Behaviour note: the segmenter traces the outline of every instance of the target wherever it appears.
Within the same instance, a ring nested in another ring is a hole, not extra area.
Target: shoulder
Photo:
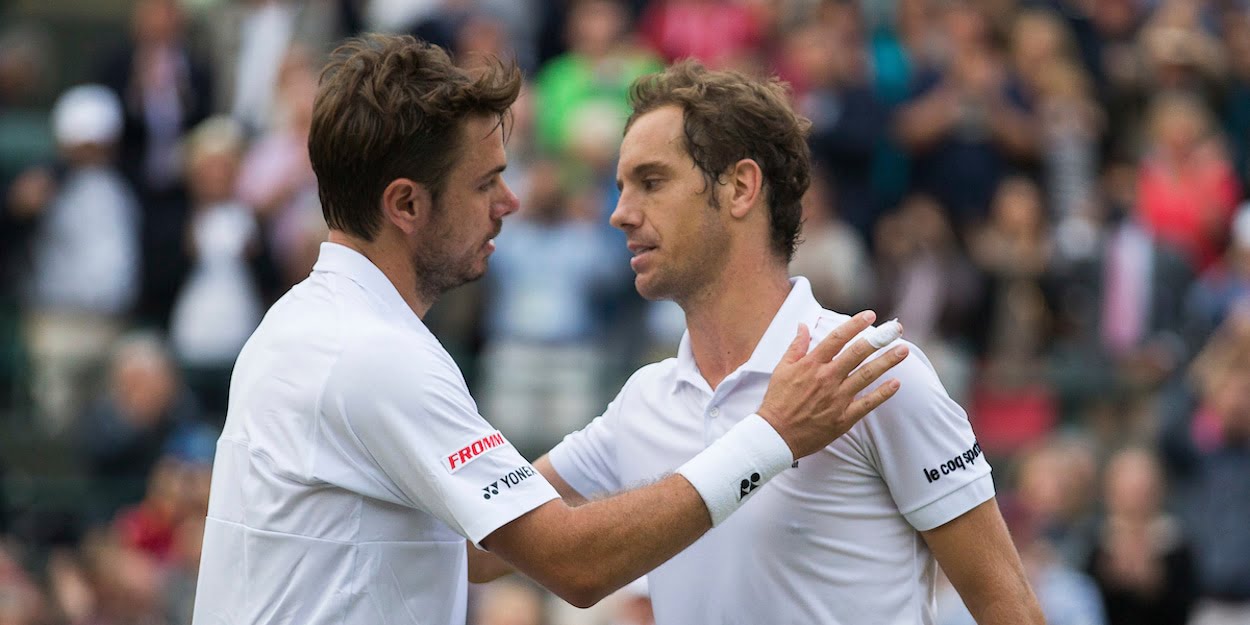
[[[354,389],[369,393],[388,392],[403,394],[422,394],[441,388],[447,389],[463,387],[462,377],[451,358],[434,338],[393,324],[375,322],[354,326],[345,333],[342,348],[331,375],[343,388]]]
[[[622,387],[618,399],[631,397],[636,398],[658,391],[670,389],[674,383],[678,362],[676,358],[669,358],[661,361],[645,365],[634,372]]]

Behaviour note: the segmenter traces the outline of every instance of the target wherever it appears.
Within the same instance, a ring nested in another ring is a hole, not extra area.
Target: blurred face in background
[[[1250,440],[1250,379],[1245,374],[1246,363],[1244,357],[1237,367],[1230,367],[1231,371],[1224,374],[1215,386],[1214,393],[1214,407],[1220,419],[1224,435],[1230,443],[1244,443]]]
[[[1250,16],[1241,10],[1230,10],[1225,15],[1223,20],[1224,30],[1224,42],[1228,49],[1228,59],[1233,75],[1242,81],[1250,80]]]
[[[1151,119],[1151,128],[1154,142],[1168,159],[1183,160],[1189,156],[1205,137],[1209,129],[1208,115],[1200,102],[1190,96],[1168,95],[1159,98],[1152,108]]]
[[[235,150],[213,150],[194,155],[188,164],[188,184],[193,201],[200,206],[204,206],[229,201],[235,197],[235,186],[241,155]]]
[[[1040,11],[1029,11],[1021,14],[1016,20],[1012,28],[1011,41],[1013,62],[1017,70],[1023,72],[1038,71],[1065,55],[1067,44],[1067,33],[1063,24],[1051,14]]]
[[[113,365],[112,387],[115,400],[121,408],[120,412],[137,428],[148,428],[157,424],[174,399],[177,387],[177,380],[171,363],[163,356],[137,351],[120,355]]]
[[[1144,519],[1152,517],[1158,513],[1160,509],[1163,487],[1161,470],[1155,458],[1146,451],[1134,449],[1121,452],[1111,460],[1107,467],[1104,485],[1105,501],[1110,514]]]
[[[626,232],[637,291],[648,300],[671,299],[680,303],[714,286],[729,254],[730,236],[721,212],[710,202],[718,187],[709,184],[686,150],[683,127],[684,113],[678,106],[664,106],[641,116],[634,121],[622,143],[617,178],[621,193],[617,206],[610,219],[611,224]]]
[[[595,57],[601,56],[609,52],[620,39],[627,26],[628,17],[620,3],[612,0],[587,0],[575,4],[568,22],[568,39],[571,49],[580,54]]]
[[[1006,232],[1023,236],[1039,234],[1042,227],[1043,209],[1040,191],[1035,184],[1024,178],[1010,178],[1003,182],[997,191],[992,209],[992,216],[995,227]]]
[[[170,45],[178,41],[181,37],[183,25],[183,17],[177,3],[172,0],[141,0],[135,7],[132,25],[135,39],[139,42],[154,45]]]

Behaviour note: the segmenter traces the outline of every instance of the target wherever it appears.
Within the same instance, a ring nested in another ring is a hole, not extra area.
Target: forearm
[[[483,545],[574,605],[587,607],[663,563],[691,544],[711,527],[711,516],[701,496],[684,476],[672,475],[657,483],[575,508],[568,507],[563,501],[552,502],[500,529],[483,541]],[[509,540],[514,532],[524,540]]]
[[[990,596],[978,598],[965,598],[965,603],[978,625],[1045,625],[1045,618],[1036,599],[1027,584],[1017,584],[1011,593],[997,593]]]

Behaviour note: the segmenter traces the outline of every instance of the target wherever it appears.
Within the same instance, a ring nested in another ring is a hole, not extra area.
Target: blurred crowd
[[[326,231],[305,146],[320,65],[338,40],[363,31],[406,32],[450,48],[467,67],[495,55],[516,60],[528,78],[512,119],[506,180],[523,202],[500,235],[487,279],[447,294],[426,320],[464,370],[483,413],[532,459],[598,414],[635,367],[674,354],[685,320],[674,304],[645,302],[634,293],[623,236],[606,224],[616,199],[615,164],[632,80],[680,58],[787,79],[797,108],[812,121],[813,185],[804,203],[804,241],[792,265],[826,307],[848,313],[868,307],[901,320],[972,421],[995,471],[998,499],[1052,625],[1250,624],[1250,177],[1250,2],[1225,0],[139,0],[98,28],[126,24],[96,55],[66,64],[71,42],[27,3],[0,17],[0,625],[183,625],[189,622],[215,440],[225,416],[230,366],[268,305],[309,272]],[[473,589],[472,625],[649,624],[642,582],[593,612],[575,612],[521,579]],[[942,586],[941,624],[971,623],[957,596]]]

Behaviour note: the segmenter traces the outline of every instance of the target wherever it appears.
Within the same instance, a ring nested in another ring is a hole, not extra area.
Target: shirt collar
[[[318,259],[313,268],[314,273],[321,272],[341,275],[360,285],[365,291],[382,302],[390,314],[406,319],[410,317],[420,321],[385,274],[369,259],[354,249],[340,244],[326,241],[321,243]]]
[[[738,371],[762,373],[771,375],[795,337],[800,323],[806,324],[812,330],[824,311],[812,294],[810,284],[805,277],[790,278],[791,291],[772,320],[748,361],[739,367]],[[698,385],[707,385],[695,362],[690,341],[689,330],[683,333],[678,350],[676,376],[678,381]]]

